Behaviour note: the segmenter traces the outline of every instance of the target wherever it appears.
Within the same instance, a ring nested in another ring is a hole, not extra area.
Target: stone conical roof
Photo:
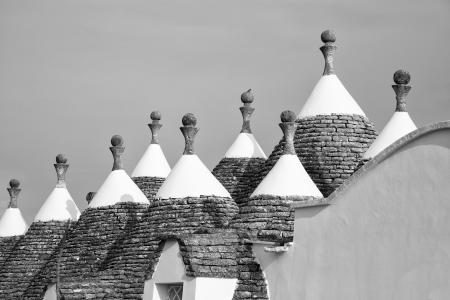
[[[157,111],[153,111],[151,114],[152,123],[148,124],[151,130],[152,134],[152,138],[151,143],[139,161],[132,173],[130,177],[153,177],[166,178],[169,173],[170,173],[171,169],[163,152],[159,142],[158,136],[159,130],[162,126],[159,122],[161,118],[161,114]]]
[[[393,85],[396,95],[397,103],[396,110],[388,122],[368,150],[364,153],[363,158],[368,159],[372,158],[397,140],[409,133],[417,129],[417,128],[406,109],[406,97],[411,87],[407,85],[410,80],[409,74],[405,71],[399,70],[394,74],[394,78],[396,85]]]
[[[20,210],[17,206],[17,198],[20,191],[19,185],[20,185],[19,181],[13,178],[10,182],[10,186],[8,189],[10,196],[10,202],[8,207],[0,218],[0,239],[6,237],[20,236],[26,233],[27,225],[25,219],[24,219]]]
[[[239,107],[243,117],[243,122],[241,131],[234,142],[220,161],[214,168],[212,172],[214,175],[229,192],[238,205],[253,191],[257,183],[256,179],[267,158],[265,154],[253,135],[250,125],[250,118],[255,109],[251,107],[254,97],[250,89],[241,95],[241,100],[245,106]]]
[[[51,221],[76,221],[80,215],[80,212],[72,197],[66,187],[65,180],[65,174],[68,168],[67,159],[61,154],[56,157],[56,164],[54,165],[58,176],[58,182],[37,213],[34,220],[42,222]]]
[[[334,44],[336,37],[332,31],[328,30],[322,33],[321,38],[324,44],[320,49],[325,57],[325,66],[323,74],[297,118],[298,127],[294,139],[296,153],[305,169],[321,192],[326,197],[336,188],[344,182],[356,169],[364,153],[376,137],[376,132],[373,125],[365,116],[363,112],[335,75],[333,54],[337,48]],[[259,178],[260,181],[269,173],[282,153],[284,140],[281,140],[268,158]]]
[[[90,208],[109,206],[119,203],[133,203],[150,204],[147,198],[139,188],[122,168],[121,157],[120,157],[124,150],[122,137],[116,135],[111,139],[112,147],[110,147],[114,157],[114,164],[113,169],[99,189],[89,204]]]
[[[324,197],[306,171],[298,158],[296,154],[285,154],[280,157],[275,165],[253,192],[250,197],[255,197],[261,195],[269,195],[285,197],[315,197],[319,198]]]
[[[215,196],[231,198],[230,194],[214,176],[193,151],[193,139],[198,130],[195,126],[197,121],[192,114],[188,114],[183,117],[183,126],[181,129],[186,138],[186,147],[184,153],[175,165],[157,193],[155,197],[163,199],[208,196]]]
[[[324,74],[317,83],[305,103],[298,116],[298,118],[313,117],[311,116],[338,114],[359,115],[366,116],[358,104],[350,94],[339,79],[336,74]]]
[[[280,126],[283,131],[285,144],[283,153],[274,166],[253,192],[250,197],[263,196],[265,195],[296,198],[313,197],[321,198],[323,196],[306,171],[300,161],[295,152],[294,143],[294,137],[297,126],[295,122],[296,118],[294,113],[290,111],[286,111],[281,114],[281,121]]]
[[[78,209],[72,198],[67,190],[65,182],[65,174],[68,168],[67,159],[61,154],[56,157],[56,164],[54,164],[57,174],[58,181],[55,188],[40,209],[33,222],[28,229],[24,236],[19,239],[0,269],[0,299],[42,299],[44,292],[42,289],[34,290],[30,287],[35,277],[41,272],[60,245],[61,241],[65,235],[68,228],[72,223],[76,222],[80,214]]]

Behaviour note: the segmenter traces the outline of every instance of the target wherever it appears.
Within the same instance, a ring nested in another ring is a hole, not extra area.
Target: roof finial
[[[244,106],[239,108],[242,114],[243,119],[243,123],[241,131],[241,133],[251,133],[250,120],[251,116],[255,109],[255,108],[251,107],[251,103],[254,101],[254,97],[251,89],[250,89],[245,92],[241,94],[241,101],[243,102]]]
[[[183,154],[192,155],[194,154],[194,150],[193,146],[195,137],[199,129],[196,127],[197,120],[195,116],[191,113],[188,113],[183,116],[182,121],[183,127],[179,127],[185,139],[185,148]]]
[[[153,111],[150,115],[150,117],[152,121],[152,123],[148,124],[152,133],[152,137],[151,144],[159,144],[158,134],[160,129],[162,126],[163,125],[158,122],[161,120],[161,113],[158,111]]]
[[[54,165],[56,171],[57,177],[57,182],[56,187],[63,188],[67,187],[66,186],[65,177],[67,170],[69,166],[67,163],[67,159],[64,154],[58,154],[56,157],[56,162]]]
[[[325,60],[325,65],[323,75],[328,75],[335,74],[334,65],[334,53],[337,48],[334,44],[336,40],[336,36],[332,30],[326,30],[321,33],[321,38],[322,42],[326,45],[321,46],[320,49],[324,56]]]
[[[18,196],[21,190],[20,187],[19,189],[20,184],[19,180],[15,179],[11,179],[9,183],[10,187],[6,189],[9,191],[10,199],[9,208],[17,208],[17,202]]]
[[[112,147],[110,147],[113,156],[114,162],[113,166],[112,171],[116,170],[120,170],[123,169],[123,165],[121,159],[121,155],[123,154],[125,147],[123,147],[123,138],[119,135],[114,135],[111,139],[111,143]]]
[[[394,74],[393,79],[396,84],[392,86],[396,94],[396,101],[397,99],[396,107],[396,111],[399,112],[405,112],[406,110],[406,98],[411,88],[412,87],[408,85],[410,81],[410,75],[407,71],[401,70],[397,70]]]
[[[87,201],[89,205],[90,203],[96,194],[96,192],[90,192],[88,193],[87,193],[86,197],[86,201]]]
[[[282,124],[281,122],[279,125],[283,132],[284,136],[285,146],[284,144],[283,154],[296,154],[294,144],[294,137],[297,126],[297,123],[295,122],[296,118],[296,114],[292,111],[287,110],[282,112],[280,117],[281,119]]]

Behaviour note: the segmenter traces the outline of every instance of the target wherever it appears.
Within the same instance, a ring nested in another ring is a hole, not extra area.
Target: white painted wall
[[[269,284],[271,300],[328,299],[354,299],[439,300],[450,299],[450,129],[430,133],[408,144],[364,174],[352,184],[328,207],[316,207],[296,209],[294,245],[287,253],[279,254],[264,252],[264,245],[254,245],[254,252],[262,266]]]
[[[56,290],[56,286],[57,285],[53,284],[49,286],[48,287],[44,295],[44,296],[43,300],[55,300],[57,299]]]
[[[185,276],[185,267],[180,252],[178,242],[174,240],[168,240],[165,245],[152,279],[145,281],[143,300],[166,300],[166,293],[163,284],[178,283],[183,283],[183,300],[231,300],[233,296],[237,281],[237,279],[205,278],[196,278]]]
[[[233,297],[237,282],[237,279],[212,278],[196,278],[196,283],[195,300],[212,300],[210,299],[219,300],[231,300]]]

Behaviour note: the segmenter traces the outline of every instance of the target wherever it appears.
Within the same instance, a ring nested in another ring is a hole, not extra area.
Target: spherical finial
[[[196,126],[197,122],[197,120],[194,114],[190,113],[188,113],[183,116],[182,121],[183,126]]]
[[[324,30],[321,35],[321,39],[323,43],[334,43],[336,41],[336,37],[334,32],[331,30]]]
[[[250,89],[245,92],[241,94],[241,100],[244,104],[248,104],[253,102],[254,100],[254,96],[251,89]]]
[[[400,69],[395,72],[393,78],[395,83],[398,84],[409,84],[410,80],[410,75],[407,71],[403,70]]]
[[[10,187],[13,188],[17,188],[21,185],[20,184],[19,180],[15,179],[11,179],[9,182]]]
[[[88,194],[87,192],[86,199],[89,204],[94,197],[96,193],[97,192],[89,192]]]
[[[111,145],[115,147],[118,146],[122,146],[124,141],[123,142],[123,138],[119,135],[114,135],[111,139]]]
[[[64,164],[67,163],[67,159],[65,155],[63,154],[58,154],[56,157],[56,163],[60,163]]]
[[[280,116],[281,120],[283,123],[288,122],[295,122],[297,116],[296,115],[293,111],[287,110],[285,111],[283,111]]]
[[[161,113],[158,111],[153,111],[150,115],[151,120],[155,121],[158,120],[158,121],[161,120]]]

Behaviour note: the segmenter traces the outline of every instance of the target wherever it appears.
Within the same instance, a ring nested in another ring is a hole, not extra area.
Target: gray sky
[[[267,1],[263,0],[191,1],[133,1],[129,0],[63,1],[58,0],[46,1],[0,0],[0,7],[0,156],[0,184],[4,192],[0,199],[0,213],[9,201],[6,189],[10,177],[21,180],[23,190],[18,203],[29,224],[57,181],[53,167],[56,154],[65,153],[69,159],[68,188],[80,208],[86,208],[85,193],[97,190],[113,166],[108,142],[113,134],[121,134],[125,140],[125,168],[130,173],[150,142],[149,113],[156,108],[162,112],[161,144],[172,167],[183,151],[183,138],[178,128],[184,113],[191,112],[197,115],[200,129],[196,143],[197,153],[210,169],[219,161],[241,129],[240,94],[248,88],[254,89],[256,110],[253,119],[253,131],[267,155],[282,135],[278,127],[280,111],[287,109],[299,111],[323,70],[320,35],[323,30],[333,28],[337,36],[336,68],[338,76],[379,131],[384,125],[395,108],[394,93],[391,88],[393,72],[400,67],[410,71],[412,89],[408,102],[409,112],[418,126],[450,118],[450,55],[450,2],[443,0],[424,1],[420,0],[349,0]]]

